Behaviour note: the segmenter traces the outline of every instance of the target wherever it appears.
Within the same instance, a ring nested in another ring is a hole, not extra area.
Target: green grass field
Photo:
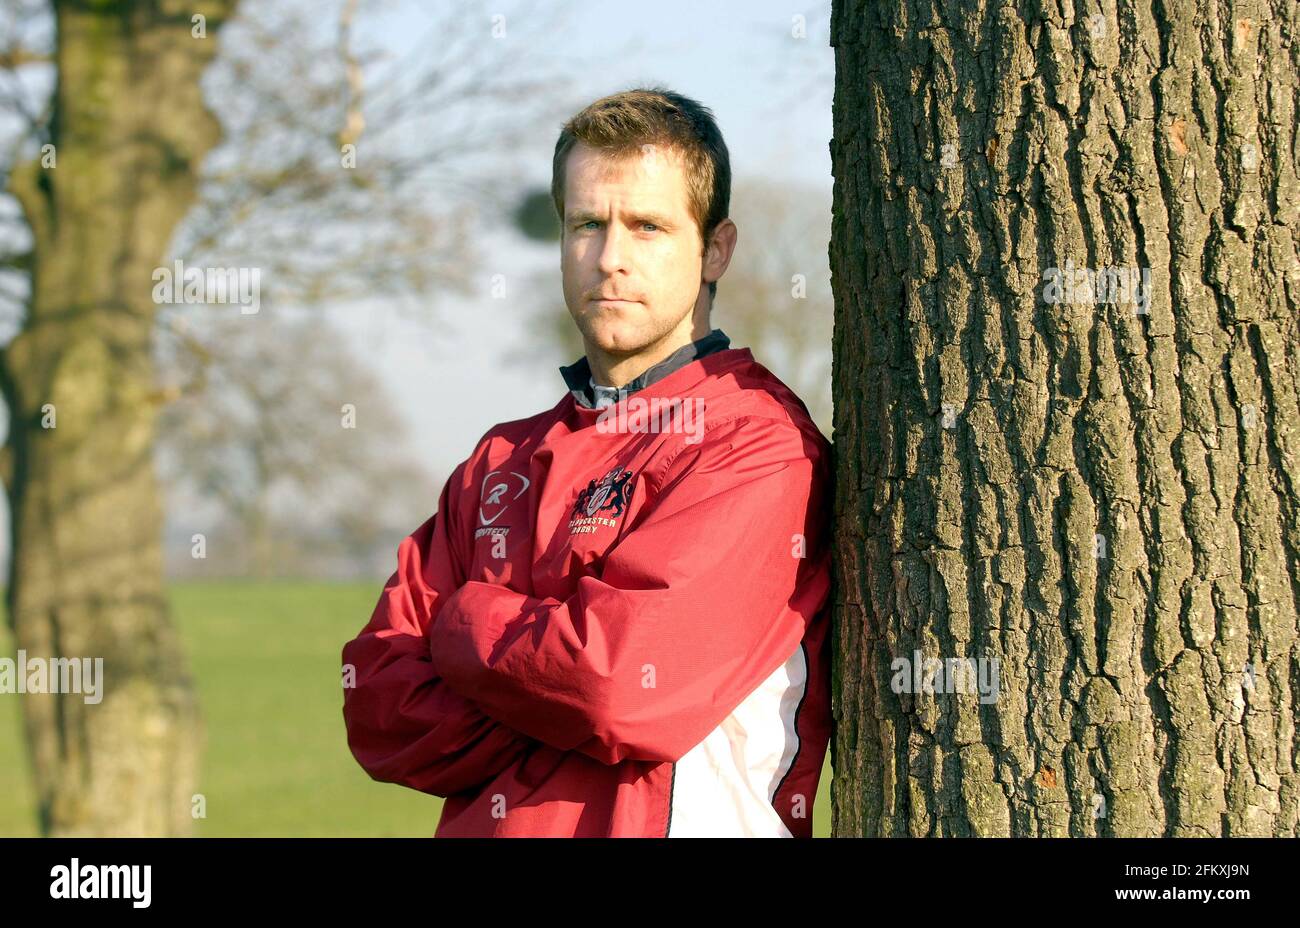
[[[367,622],[383,582],[373,584],[298,582],[183,583],[172,586],[170,595],[199,690],[206,739],[199,790],[206,798],[206,818],[198,820],[199,836],[431,836],[436,827],[442,800],[410,789],[372,781],[352,758],[345,741],[339,668],[341,646]],[[36,832],[30,776],[21,739],[19,697],[0,695],[0,756],[11,762],[0,764],[0,836],[33,836]],[[815,835],[830,835],[829,769],[827,765],[814,808]],[[0,627],[0,654],[14,655],[6,630]]]

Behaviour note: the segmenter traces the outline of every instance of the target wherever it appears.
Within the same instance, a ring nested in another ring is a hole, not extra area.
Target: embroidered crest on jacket
[[[629,504],[633,487],[631,471],[615,467],[598,480],[592,479],[579,493],[573,508],[569,525],[571,534],[593,532],[600,526],[614,526]]]

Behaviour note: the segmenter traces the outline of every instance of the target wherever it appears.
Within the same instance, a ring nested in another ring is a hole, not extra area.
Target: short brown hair
[[[689,205],[705,246],[717,225],[728,217],[731,179],[728,148],[710,110],[697,101],[660,87],[631,89],[596,100],[568,121],[562,128],[554,152],[551,192],[562,226],[564,221],[565,168],[568,155],[578,141],[614,156],[630,155],[645,144],[663,145],[678,152],[684,161]],[[710,298],[716,294],[716,281],[709,283]]]

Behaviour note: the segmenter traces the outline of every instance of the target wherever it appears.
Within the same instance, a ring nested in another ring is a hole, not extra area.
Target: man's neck
[[[606,353],[588,343],[586,354],[594,381],[600,385],[620,388],[634,380],[647,370],[681,348],[708,335],[711,330],[708,317],[708,307],[703,312],[698,306],[692,316],[658,342],[630,355],[614,355]]]

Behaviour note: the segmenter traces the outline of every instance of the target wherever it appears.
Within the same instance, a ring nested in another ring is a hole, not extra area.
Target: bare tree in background
[[[564,87],[529,50],[510,49],[510,69],[501,66],[511,28],[553,33],[563,21],[556,13],[495,21],[444,12],[401,58],[352,50],[356,1],[343,3],[338,34],[322,31],[317,8],[245,0],[244,14],[226,29],[224,49],[204,77],[210,98],[232,102],[221,110],[225,136],[203,173],[203,198],[187,218],[173,250],[191,264],[258,267],[271,288],[262,295],[275,306],[384,299],[384,305],[424,324],[431,344],[437,344],[439,312],[484,285],[476,228],[495,223],[517,194],[504,178],[519,172],[511,154],[564,111],[553,95]],[[369,576],[383,572],[414,514],[429,507],[428,474],[409,454],[404,425],[362,358],[348,356],[336,331],[309,332],[314,320],[286,325],[207,307],[173,306],[159,312],[158,345],[168,369],[170,395],[188,397],[164,420],[159,445],[169,492],[168,528],[176,533],[191,510],[213,503],[222,517],[202,565],[185,545],[171,552],[169,563],[178,572],[236,574],[245,563],[253,576]],[[297,393],[266,389],[272,366],[303,373]],[[337,409],[346,401],[367,408],[361,425],[342,430]],[[286,429],[286,401],[315,416]],[[322,497],[323,487],[348,485],[348,492]],[[314,501],[306,510],[293,504],[301,497]],[[521,111],[514,100],[540,101]]]
[[[1,167],[19,212],[0,212],[0,295],[18,332],[0,353],[0,385],[10,416],[2,474],[11,507],[12,552],[6,604],[16,645],[34,655],[103,657],[104,701],[92,707],[75,696],[27,697],[22,704],[43,833],[50,835],[166,835],[191,833],[200,723],[193,688],[170,618],[162,581],[161,504],[153,462],[159,408],[179,394],[156,382],[155,337],[189,341],[194,358],[217,359],[222,347],[182,328],[154,302],[154,270],[178,257],[191,267],[257,267],[264,277],[263,299],[285,303],[426,292],[432,284],[463,285],[465,197],[499,193],[500,163],[486,152],[508,151],[527,129],[515,100],[542,100],[558,81],[530,66],[507,34],[528,16],[491,20],[446,12],[407,61],[384,67],[355,49],[356,0],[335,6],[246,3],[218,0],[97,3],[7,1],[0,11],[0,97],[16,133]],[[204,78],[220,33],[228,58],[204,98]],[[31,91],[43,75],[49,101]],[[215,153],[224,129],[230,144]]]
[[[350,578],[375,576],[392,559],[392,536],[407,531],[414,514],[436,506],[436,482],[411,453],[407,426],[372,367],[348,348],[342,332],[307,313],[288,318],[273,310],[252,318],[208,318],[204,342],[221,345],[220,359],[198,362],[207,377],[201,389],[191,389],[164,410],[159,422],[159,473],[168,491],[168,523],[179,536],[169,548],[169,575]],[[170,380],[188,370],[175,357],[162,358],[162,377]]]
[[[383,297],[427,320],[431,297],[467,294],[475,284],[472,274],[481,259],[471,223],[491,222],[517,195],[508,179],[520,168],[515,151],[565,112],[555,100],[566,84],[539,56],[536,35],[560,31],[563,13],[503,14],[500,22],[452,9],[408,29],[419,37],[403,55],[355,48],[357,0],[339,0],[336,18],[323,17],[320,5],[269,0],[241,0],[241,15],[224,30],[222,51],[203,78],[209,100],[218,101],[224,140],[203,168],[199,201],[179,230],[173,252],[194,265],[260,267],[265,284],[263,298],[283,306]]]

